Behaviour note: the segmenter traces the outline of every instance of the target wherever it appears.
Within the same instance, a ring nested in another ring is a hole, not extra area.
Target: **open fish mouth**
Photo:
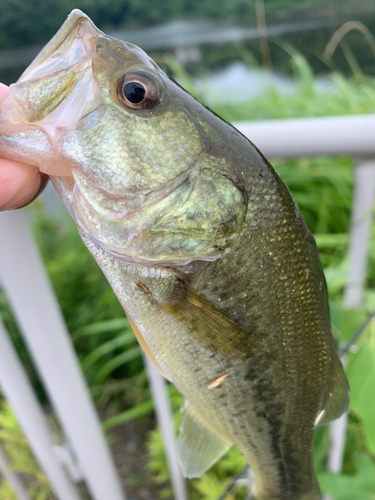
[[[63,133],[75,124],[85,111],[82,107],[73,105],[84,101],[83,97],[91,93],[93,98],[97,92],[92,82],[92,57],[98,36],[103,33],[80,11],[74,10],[57,33],[20,77],[17,83],[11,85],[7,94],[0,105],[0,156],[37,166],[44,173],[55,176],[71,176],[72,164],[59,153],[56,143]]]

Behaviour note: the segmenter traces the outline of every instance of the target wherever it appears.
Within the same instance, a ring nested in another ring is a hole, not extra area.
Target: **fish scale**
[[[51,177],[85,243],[103,271],[124,308],[139,343],[160,372],[173,383],[185,397],[184,414],[177,443],[181,468],[186,477],[199,477],[220,458],[231,445],[237,446],[253,469],[255,480],[252,491],[253,500],[321,500],[313,468],[313,436],[315,423],[325,423],[341,415],[348,407],[348,387],[331,335],[326,285],[315,242],[286,186],[257,148],[237,131],[177,85],[138,47],[106,36],[79,10],[72,11],[64,25],[9,91],[0,108],[0,155],[35,165]]]

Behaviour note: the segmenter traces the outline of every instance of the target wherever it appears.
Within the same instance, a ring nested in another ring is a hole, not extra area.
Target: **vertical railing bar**
[[[4,478],[9,484],[13,490],[18,500],[31,500],[29,496],[26,492],[20,480],[15,472],[11,470],[10,466],[4,452],[0,446],[0,470],[4,477]]]
[[[63,429],[71,444],[91,495],[96,500],[124,500],[125,496],[121,483],[102,431],[99,420],[86,385],[75,353],[53,291],[28,226],[25,214],[19,211],[0,214],[0,233],[2,237],[0,248],[0,272],[4,286],[34,362],[62,425]]]
[[[329,471],[334,474],[339,474],[342,468],[343,460],[345,449],[346,437],[348,418],[348,412],[345,412],[341,417],[333,422],[330,426],[329,432],[331,445],[329,454],[328,459],[327,467]]]
[[[45,473],[52,489],[59,500],[80,500],[80,496],[66,475],[54,452],[54,446],[44,414],[37,400],[24,369],[8,336],[4,326],[0,318],[0,383],[5,396],[16,413],[19,422],[30,444],[35,456],[41,468]]]
[[[169,398],[166,387],[166,382],[146,355],[144,359],[149,381],[150,388],[155,405],[155,410],[158,424],[162,433],[170,477],[175,500],[188,500],[188,496],[186,484],[181,472],[178,462],[175,437],[173,427],[172,413]]]
[[[355,182],[354,196],[352,214],[352,219],[349,244],[349,263],[348,278],[344,293],[344,307],[351,308],[356,308],[361,305],[366,275],[366,268],[372,217],[372,211],[374,207],[375,193],[375,158],[368,159],[358,159],[354,172]]]
[[[372,211],[375,199],[375,158],[362,158],[357,160],[356,166],[354,172],[355,184],[352,213],[352,218],[349,245],[349,267],[347,284],[344,291],[343,305],[347,308],[358,308],[361,304],[365,284],[366,268],[371,227]],[[341,472],[344,455],[348,416],[347,412],[337,420],[332,423],[330,429],[330,439],[331,443],[327,466],[329,471],[336,474]],[[345,365],[345,357],[341,360]]]

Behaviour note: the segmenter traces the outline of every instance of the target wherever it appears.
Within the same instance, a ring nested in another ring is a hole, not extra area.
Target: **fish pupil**
[[[126,99],[133,104],[137,104],[141,103],[144,99],[146,94],[146,90],[145,88],[141,83],[137,82],[130,82],[125,84],[123,89]]]

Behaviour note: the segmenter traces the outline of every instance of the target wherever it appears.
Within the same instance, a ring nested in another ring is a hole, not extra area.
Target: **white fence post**
[[[114,464],[101,429],[99,420],[87,388],[53,291],[29,229],[25,214],[19,211],[0,214],[0,233],[2,238],[0,248],[0,272],[2,281],[31,354],[53,405],[56,410],[65,433],[73,448],[92,498],[96,500],[124,500],[125,496]],[[71,496],[63,499],[70,500]]]
[[[164,440],[165,450],[170,477],[175,500],[188,500],[188,495],[185,481],[182,474],[178,461],[171,409],[168,394],[166,388],[166,381],[155,368],[147,356],[143,356],[147,372],[152,396],[155,403],[155,410],[158,423]]]
[[[375,158],[357,159],[357,164],[354,171],[355,181],[355,186],[352,216],[352,225],[350,234],[349,255],[349,268],[348,279],[344,294],[344,306],[348,308],[355,308],[360,306],[361,304],[366,274],[366,268],[372,217],[372,212],[374,208],[375,196]]]
[[[5,455],[2,449],[0,447],[0,470],[3,475],[5,480],[8,482],[19,500],[31,500],[30,498],[24,489],[22,484],[19,479],[16,473],[12,471]]]
[[[4,326],[0,319],[0,383],[6,398],[14,410],[21,426],[41,467],[48,479],[51,487],[59,500],[81,500],[79,495],[65,473],[54,451],[54,445],[42,410],[37,400],[29,380],[12,344],[9,339]],[[18,495],[20,500],[22,496]]]
[[[360,306],[362,299],[365,282],[367,260],[372,217],[372,211],[374,207],[375,195],[375,158],[358,160],[354,171],[355,185],[352,213],[352,218],[349,247],[349,263],[348,280],[344,292],[344,298],[343,303],[346,308],[356,308]],[[341,473],[345,448],[348,414],[346,413],[337,420],[331,424],[330,431],[331,446],[328,461],[328,470],[333,473]],[[343,364],[346,359],[342,359]]]

